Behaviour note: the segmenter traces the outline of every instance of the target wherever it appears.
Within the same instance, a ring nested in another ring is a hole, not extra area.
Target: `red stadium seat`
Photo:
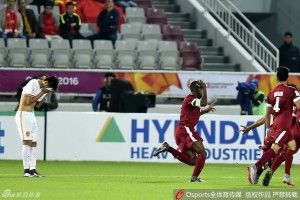
[[[163,9],[157,9],[149,8],[147,12],[147,23],[152,24],[156,24],[160,25],[162,31],[164,25],[167,24],[167,19],[165,13]]]
[[[183,41],[184,39],[183,34],[180,26],[176,25],[164,25],[163,30],[163,36],[164,40],[171,41],[175,41],[177,42],[177,46],[179,47],[182,40]]]
[[[188,42],[184,41],[180,43],[180,52],[182,59],[182,69],[187,70],[200,70],[201,68],[201,64],[202,60],[201,58],[199,49],[197,48],[197,44],[193,42]]]
[[[139,7],[144,9],[145,13],[147,13],[149,7],[150,9],[152,6],[151,1],[149,0],[134,0],[134,1],[138,6]]]

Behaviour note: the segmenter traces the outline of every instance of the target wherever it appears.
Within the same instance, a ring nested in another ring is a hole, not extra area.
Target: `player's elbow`
[[[207,106],[207,102],[201,102],[201,106],[203,107]]]

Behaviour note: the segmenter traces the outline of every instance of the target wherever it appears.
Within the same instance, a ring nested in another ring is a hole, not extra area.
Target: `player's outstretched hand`
[[[217,105],[214,103],[210,104],[203,112],[205,113],[214,112],[216,110],[215,106]]]
[[[249,134],[247,133],[251,130],[248,126],[240,125],[242,128],[242,129],[238,131],[243,133],[241,134],[244,135]]]

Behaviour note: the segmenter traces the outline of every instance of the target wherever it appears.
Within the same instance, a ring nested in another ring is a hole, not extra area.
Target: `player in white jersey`
[[[47,94],[49,92],[57,89],[58,81],[57,77],[51,76],[44,79],[46,80],[33,79],[27,83],[27,84],[23,89],[20,101],[18,110],[15,117],[17,126],[21,139],[23,143],[22,153],[24,172],[24,177],[41,177],[43,176],[36,171],[36,164],[37,156],[36,149],[38,136],[38,132],[36,119],[34,113],[34,107],[40,107],[44,102],[44,98]]]

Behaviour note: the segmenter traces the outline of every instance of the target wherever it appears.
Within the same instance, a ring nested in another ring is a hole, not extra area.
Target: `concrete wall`
[[[232,0],[233,3],[246,14],[249,13],[266,13],[273,14],[268,17],[254,24],[272,41],[275,46],[279,47],[283,42],[283,36],[285,32],[289,31],[293,33],[294,37],[294,44],[300,48],[300,14],[299,10],[300,6],[300,1],[298,0],[238,0]],[[260,17],[259,15],[256,17]]]

